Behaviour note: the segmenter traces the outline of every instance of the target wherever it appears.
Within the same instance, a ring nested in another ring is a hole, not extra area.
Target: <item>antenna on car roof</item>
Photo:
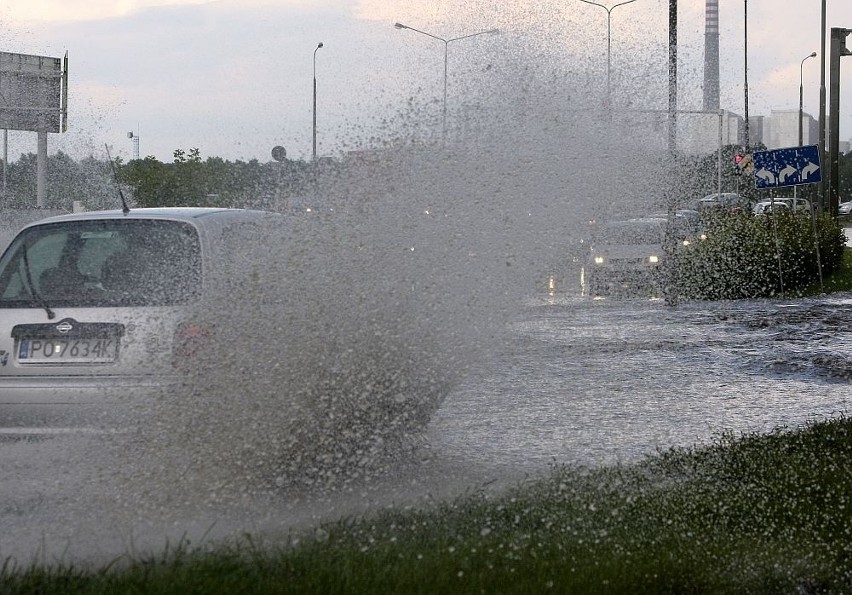
[[[119,193],[121,199],[122,205],[122,210],[125,215],[129,213],[130,211],[125,198],[122,191],[117,175],[117,173],[114,162],[111,158],[108,146],[105,142],[105,147],[106,151],[111,167],[115,183]]]

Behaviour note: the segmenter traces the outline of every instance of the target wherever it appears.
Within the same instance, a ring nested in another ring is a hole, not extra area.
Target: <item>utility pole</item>
[[[825,77],[826,67],[825,51],[826,45],[826,0],[822,0],[821,9],[821,34],[820,59],[821,63],[820,72],[820,88],[819,125],[818,142],[822,167],[825,168],[829,165],[828,162],[825,137],[827,124],[826,119],[826,81]],[[828,178],[830,175],[830,168],[828,172],[824,175],[820,183],[819,213],[828,211]]]
[[[852,55],[852,51],[848,50],[846,46],[846,38],[852,30],[843,28],[831,28],[830,62],[829,149],[829,179],[828,206],[830,214],[833,218],[837,218],[839,203],[839,132],[840,110],[840,57]]]
[[[673,155],[676,149],[677,107],[677,17],[677,0],[669,0],[669,73],[668,116],[668,145],[669,153]]]
[[[744,121],[744,142],[746,155],[750,150],[750,133],[749,110],[748,81],[748,0],[744,0]]]
[[[667,222],[664,243],[665,264],[664,269],[664,296],[666,304],[670,306],[677,306],[679,302],[679,289],[680,285],[678,267],[675,256],[676,252],[676,239],[674,235],[672,226],[677,206],[678,190],[667,184],[664,188],[665,198],[667,206]],[[677,0],[669,0],[669,92],[668,115],[668,152],[670,160],[675,157],[677,148],[677,37]]]

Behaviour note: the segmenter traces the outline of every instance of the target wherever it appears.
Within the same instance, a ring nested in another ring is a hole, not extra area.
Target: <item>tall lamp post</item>
[[[636,0],[627,0],[614,5],[611,8],[599,3],[589,0],[581,0],[582,2],[603,8],[607,13],[607,75],[606,79],[607,83],[607,106],[611,105],[611,14],[613,10],[619,6],[625,5],[633,2]]]
[[[427,36],[440,41],[444,43],[444,65],[443,88],[443,108],[442,113],[443,125],[443,135],[446,136],[447,130],[447,90],[448,68],[448,46],[450,42],[466,39],[485,34],[495,34],[499,32],[497,28],[448,39],[443,38],[398,22],[393,25],[399,30],[405,29],[413,31]]]
[[[799,98],[798,127],[798,142],[799,146],[803,146],[803,122],[802,124],[803,116],[803,67],[804,63],[807,59],[817,57],[817,52],[813,52],[802,59],[800,65],[800,75]]]
[[[799,98],[798,123],[798,146],[803,146],[803,67],[804,63],[807,59],[817,57],[817,52],[813,52],[802,59],[800,65],[800,75]],[[797,196],[797,186],[793,186],[794,198]]]
[[[313,53],[313,134],[312,157],[312,161],[315,162],[317,157],[317,125],[316,121],[317,101],[316,66],[316,54],[319,49],[323,47],[323,43],[319,42]]]

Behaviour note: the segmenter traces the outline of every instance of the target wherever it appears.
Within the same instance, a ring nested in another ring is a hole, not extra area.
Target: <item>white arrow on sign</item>
[[[809,163],[803,168],[802,173],[802,179],[808,179],[811,175],[815,173],[820,169],[819,166],[811,162],[807,162]]]
[[[776,180],[775,175],[767,169],[762,169],[754,173],[756,177],[763,179],[770,184],[774,184]]]
[[[789,176],[798,173],[798,171],[794,166],[788,165],[779,172],[779,178],[778,176],[779,183],[784,183]]]

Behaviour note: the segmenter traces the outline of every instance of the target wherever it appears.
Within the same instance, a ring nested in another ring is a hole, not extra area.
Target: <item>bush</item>
[[[774,216],[754,216],[749,213],[740,213],[713,221],[706,240],[694,243],[679,254],[676,262],[679,294],[686,299],[732,299],[768,297],[801,289],[819,279],[820,271],[814,239],[814,224],[809,216],[781,213]],[[816,229],[823,276],[828,275],[839,268],[845,245],[843,230],[839,223],[826,214],[816,218]]]

